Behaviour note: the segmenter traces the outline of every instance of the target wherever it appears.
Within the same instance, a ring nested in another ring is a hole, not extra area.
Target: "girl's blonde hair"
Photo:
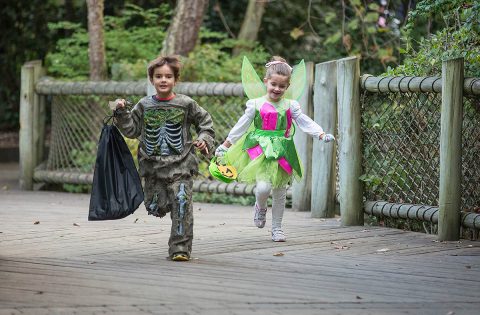
[[[153,74],[155,69],[164,65],[168,65],[171,69],[174,75],[175,81],[179,81],[180,71],[181,65],[179,56],[175,55],[171,55],[167,56],[159,56],[150,62],[147,69],[148,69],[148,75],[150,80],[153,80]]]
[[[285,59],[279,56],[273,56],[270,60],[266,65],[267,68],[265,76],[266,79],[270,79],[273,74],[276,74],[285,76],[289,78],[290,80],[292,68],[289,66]]]

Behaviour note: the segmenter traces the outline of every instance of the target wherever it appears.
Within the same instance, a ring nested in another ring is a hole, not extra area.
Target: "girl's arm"
[[[223,145],[228,148],[244,135],[247,131],[251,124],[255,116],[255,100],[249,100],[246,104],[245,112],[240,118],[235,125],[231,130],[226,139]]]
[[[115,114],[114,123],[125,137],[134,139],[140,137],[142,129],[143,121],[142,123],[143,107],[139,101],[131,111],[124,106],[118,106]]]
[[[292,117],[296,122],[298,126],[304,132],[318,139],[322,140],[325,133],[322,128],[314,121],[309,117],[302,112],[300,105],[297,101],[292,100],[291,106],[290,106],[292,113]]]

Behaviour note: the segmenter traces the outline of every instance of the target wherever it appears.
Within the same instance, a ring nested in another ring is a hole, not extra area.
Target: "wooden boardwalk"
[[[195,219],[193,259],[189,262],[173,262],[166,259],[170,218],[158,219],[147,215],[142,204],[136,213],[122,220],[106,222],[87,222],[89,195],[46,192],[24,192],[14,189],[12,182],[1,181],[2,176],[11,174],[8,169],[0,169],[0,307],[1,314],[256,314],[480,314],[480,243],[467,241],[446,243],[435,242],[435,236],[377,227],[341,227],[338,219],[323,220],[310,218],[308,213],[287,211],[284,218],[287,243],[273,243],[269,237],[270,221],[264,229],[253,227],[251,207],[207,204],[195,204],[194,209]]]

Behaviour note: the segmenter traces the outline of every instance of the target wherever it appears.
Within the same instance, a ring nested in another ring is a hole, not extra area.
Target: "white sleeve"
[[[292,112],[292,117],[295,121],[300,129],[304,132],[318,139],[320,135],[324,133],[322,127],[320,126],[308,116],[302,113],[300,105],[297,101],[293,100],[290,107]]]
[[[233,128],[231,130],[226,140],[233,144],[246,133],[255,116],[255,100],[249,100],[246,104],[245,112],[240,118]]]

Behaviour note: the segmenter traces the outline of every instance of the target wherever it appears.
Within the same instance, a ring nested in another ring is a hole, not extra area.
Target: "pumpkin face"
[[[226,183],[229,183],[233,181],[237,178],[237,171],[233,166],[229,165],[224,165],[217,162],[216,157],[215,156],[211,161],[209,167],[209,171],[212,176],[217,179]]]
[[[237,173],[236,169],[232,166],[228,165],[223,165],[217,164],[217,167],[221,174],[226,177],[233,180],[237,178]]]

